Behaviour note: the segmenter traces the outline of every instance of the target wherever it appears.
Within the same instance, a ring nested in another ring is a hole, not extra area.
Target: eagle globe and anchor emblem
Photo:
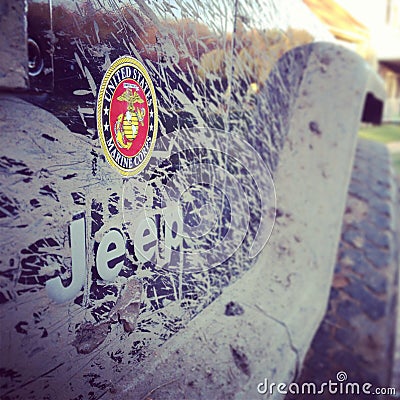
[[[137,60],[130,56],[123,56],[113,62],[106,72],[100,86],[97,103],[97,129],[101,145],[107,160],[111,166],[118,170],[123,176],[131,176],[140,172],[148,163],[155,145],[158,123],[158,114],[157,101],[153,84],[145,67]]]
[[[130,83],[124,83],[123,86],[125,90],[123,94],[117,97],[118,102],[119,101],[128,103],[126,112],[118,115],[114,128],[116,133],[116,139],[119,146],[123,148],[130,149],[138,133],[139,127],[144,125],[143,121],[146,114],[146,111],[144,107],[134,106],[137,104],[143,104],[144,100],[138,94],[139,87],[137,85]]]

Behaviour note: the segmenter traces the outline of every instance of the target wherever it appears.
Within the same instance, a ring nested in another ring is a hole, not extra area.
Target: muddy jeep
[[[2,399],[241,399],[294,397],[291,384],[298,379],[311,342],[328,309],[305,364],[316,382],[336,381],[369,382],[375,387],[389,386],[394,343],[398,256],[396,248],[395,188],[386,149],[356,139],[359,121],[380,123],[384,94],[380,80],[360,57],[333,42],[301,2],[267,0],[261,4],[248,1],[214,1],[5,0],[0,3],[0,130],[3,143],[0,156],[0,318],[1,330],[0,391]]]

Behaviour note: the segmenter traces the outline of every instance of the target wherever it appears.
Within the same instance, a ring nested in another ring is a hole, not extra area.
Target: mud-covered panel
[[[93,176],[91,146],[79,135],[68,132],[57,120],[21,101],[2,99],[1,107],[5,122],[2,126],[3,137],[10,144],[2,157],[1,183],[2,197],[2,314],[2,397],[7,398],[54,398],[56,388],[65,388],[65,398],[98,396],[102,390],[111,390],[121,371],[140,361],[182,328],[253,264],[259,247],[268,239],[273,224],[274,192],[266,167],[255,171],[263,164],[253,149],[239,138],[230,137],[230,146],[226,146],[225,133],[206,130],[184,131],[167,141],[159,141],[154,152],[164,151],[142,175],[125,180],[114,174],[103,157],[98,160],[98,172]],[[21,133],[15,137],[11,122],[34,110],[36,116],[27,126],[21,121]],[[271,211],[271,216],[263,224],[259,214]]]
[[[4,100],[2,110],[6,123],[1,127],[11,145],[5,152],[2,178],[3,222],[5,240],[2,253],[3,303],[2,307],[3,391],[5,398],[25,398],[30,391],[33,398],[51,397],[55,387],[68,387],[68,399],[79,395],[96,396],[103,390],[111,390],[121,371],[140,361],[177,332],[252,266],[270,234],[275,216],[274,192],[267,165],[258,152],[244,140],[240,133],[194,128],[179,131],[157,142],[151,162],[141,174],[125,180],[116,174],[103,156],[94,152],[89,140],[68,131],[56,120],[37,110],[30,137],[23,123],[15,144],[11,121],[34,109],[26,103]],[[25,193],[31,193],[33,198],[26,199]],[[28,220],[35,211],[36,220]],[[18,259],[6,263],[13,256]]]
[[[0,127],[4,144],[0,159],[0,180],[1,204],[0,208],[1,252],[0,277],[1,327],[1,398],[28,398],[24,395],[15,394],[15,390],[30,380],[35,387],[35,379],[51,370],[55,371],[63,364],[68,364],[64,350],[74,343],[78,349],[88,349],[89,345],[78,344],[78,337],[85,323],[98,320],[101,307],[106,308],[109,300],[116,300],[117,294],[127,286],[117,288],[91,282],[94,259],[88,249],[96,246],[96,240],[108,234],[112,227],[121,227],[122,216],[114,209],[119,200],[115,189],[121,186],[121,178],[105,173],[101,166],[108,165],[100,156],[97,165],[100,170],[95,177],[92,168],[93,164],[92,145],[80,136],[67,131],[59,121],[47,113],[20,100],[3,97],[0,101]],[[125,263],[125,240],[118,250],[120,254],[113,253],[108,259],[116,264]],[[42,398],[42,390],[34,390],[36,398]],[[120,309],[125,310],[130,308],[121,304]],[[95,337],[100,341],[101,333]]]

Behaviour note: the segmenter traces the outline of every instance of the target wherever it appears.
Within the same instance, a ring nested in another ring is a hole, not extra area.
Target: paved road
[[[397,319],[397,333],[395,354],[394,367],[392,381],[392,386],[397,387],[395,388],[400,388],[400,294],[398,298]],[[393,142],[387,144],[389,152],[394,153],[400,153],[400,142]],[[400,210],[400,176],[397,176],[398,200],[398,206]],[[399,399],[400,397],[400,390],[394,398]],[[398,214],[400,217],[400,212]],[[397,222],[400,224],[400,221]]]
[[[395,355],[394,368],[392,382],[393,386],[400,388],[400,294],[398,299],[397,331],[396,346]],[[398,206],[400,209],[400,176],[397,176],[398,200]],[[400,141],[395,143],[398,147],[392,146],[397,148],[400,153]],[[400,399],[400,390],[396,397]],[[389,148],[390,151],[394,151],[393,150]],[[397,214],[400,215],[400,212]],[[397,222],[400,224],[400,221]]]

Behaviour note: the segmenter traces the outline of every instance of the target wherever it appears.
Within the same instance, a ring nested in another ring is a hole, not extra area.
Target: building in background
[[[356,51],[368,61],[379,73],[385,83],[387,95],[384,111],[384,121],[400,122],[400,0],[352,0],[302,0],[328,27],[337,40]]]

